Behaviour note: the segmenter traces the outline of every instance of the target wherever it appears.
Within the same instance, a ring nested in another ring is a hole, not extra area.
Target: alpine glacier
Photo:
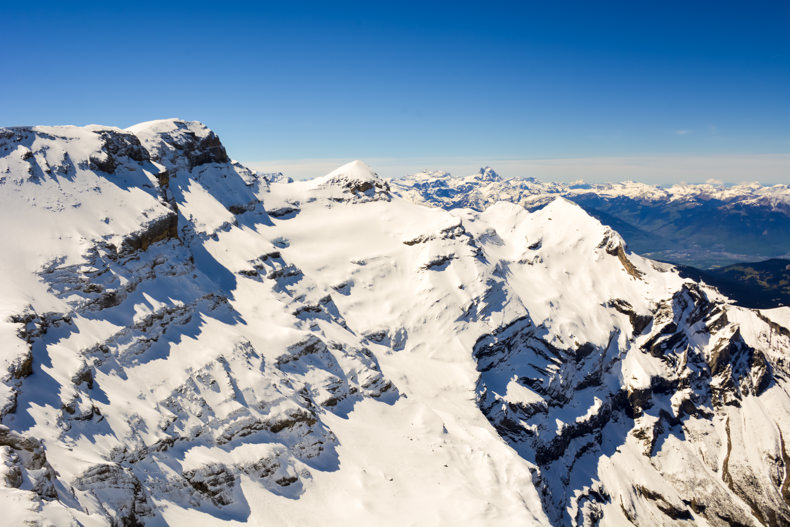
[[[402,198],[362,162],[354,161],[318,179],[290,183],[266,179],[230,159],[216,135],[202,124],[171,119],[140,124],[125,130],[102,126],[0,128],[0,344],[0,502],[8,525],[521,525],[790,525],[790,396],[790,308],[759,311],[736,307],[716,290],[680,276],[672,266],[631,254],[618,234],[561,196],[531,212],[514,203],[498,202],[484,209],[428,207]]]

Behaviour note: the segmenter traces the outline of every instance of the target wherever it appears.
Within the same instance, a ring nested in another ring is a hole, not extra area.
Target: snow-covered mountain
[[[515,203],[497,203],[481,211],[423,206],[399,197],[362,162],[352,162],[323,177],[303,182],[270,181],[231,161],[215,134],[199,123],[165,119],[122,130],[97,126],[0,129],[0,266],[0,387],[0,499],[7,524],[104,525],[557,525],[790,524],[790,459],[783,436],[790,436],[790,398],[787,393],[790,308],[761,312],[735,307],[715,291],[679,276],[673,267],[629,253],[619,235],[561,196],[532,213]]]
[[[448,209],[462,207],[483,210],[497,201],[511,201],[532,211],[560,195],[580,205],[593,216],[616,229],[636,252],[660,260],[703,268],[727,265],[740,262],[790,257],[790,185],[762,186],[756,183],[727,186],[716,184],[678,184],[665,188],[634,182],[607,184],[564,184],[517,178],[503,179],[487,166],[477,174],[459,179],[445,172],[421,172],[393,182],[397,193],[416,202],[430,204]]]

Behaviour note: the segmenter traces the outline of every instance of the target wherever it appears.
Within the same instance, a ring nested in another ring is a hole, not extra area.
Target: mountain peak
[[[489,166],[479,168],[479,172],[475,176],[476,179],[480,181],[491,182],[499,182],[503,179]]]
[[[382,179],[365,163],[359,160],[355,160],[337,168],[328,174],[312,181],[311,186],[316,189],[337,190],[344,194],[351,194],[357,199],[365,201],[372,199],[389,199],[389,184]],[[333,196],[331,199],[345,201],[346,197]]]
[[[578,222],[593,222],[597,225],[600,225],[600,221],[596,219],[576,203],[562,196],[554,196],[541,210],[546,214],[550,216],[556,216],[571,219]]]
[[[337,178],[341,178],[352,179],[362,181],[372,181],[378,177],[367,164],[360,160],[354,160],[339,167],[323,177],[328,181]]]

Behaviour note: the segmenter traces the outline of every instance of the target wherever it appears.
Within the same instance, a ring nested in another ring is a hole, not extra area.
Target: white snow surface
[[[646,524],[672,524],[665,510],[676,509],[700,524],[717,523],[687,504],[691,465],[700,469],[700,486],[718,484],[706,496],[733,496],[720,473],[784,451],[781,437],[790,437],[790,407],[782,379],[715,412],[684,415],[696,383],[640,415],[606,424],[618,392],[630,396],[651,390],[657,378],[672,378],[677,360],[645,352],[669,318],[680,328],[693,307],[682,307],[689,283],[668,267],[626,252],[620,236],[562,197],[533,213],[503,201],[481,212],[426,207],[395,196],[371,168],[357,160],[313,181],[269,183],[228,158],[211,131],[202,124],[171,119],[140,124],[125,130],[93,126],[0,129],[0,219],[4,256],[0,261],[0,373],[4,374],[0,404],[0,501],[10,523],[97,525],[137,521],[150,525],[537,525],[582,523],[596,516],[610,526],[637,518]],[[778,372],[786,358],[787,336],[775,335],[767,349],[765,323],[754,312],[732,308],[712,289],[704,297],[731,316],[717,334],[695,321],[676,357],[696,352],[707,358],[739,328],[745,343],[763,351]],[[584,452],[574,438],[556,461],[546,462],[529,438],[571,434],[588,426],[600,429]],[[534,345],[486,364],[486,350],[521,334]],[[638,431],[668,420],[659,410],[678,419],[676,433],[658,433],[647,453]],[[597,371],[599,383],[567,388],[564,380]],[[744,497],[727,517],[755,520]],[[501,424],[520,411],[522,432],[508,434]],[[21,438],[36,442],[46,461],[33,461]],[[643,333],[635,330],[635,315],[651,319]],[[761,436],[753,454],[737,447]],[[766,315],[788,326],[784,312]],[[735,447],[720,443],[725,427]],[[523,380],[536,374],[548,386]],[[493,170],[480,175],[497,182]]]
[[[783,307],[775,308],[773,309],[761,310],[762,314],[767,317],[771,320],[783,326],[788,329],[790,329],[790,307],[785,306]]]

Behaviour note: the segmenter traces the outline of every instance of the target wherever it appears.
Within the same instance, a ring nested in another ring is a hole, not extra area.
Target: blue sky
[[[790,181],[790,2],[396,2],[213,2],[153,2],[4,2],[0,7],[0,25],[4,39],[3,76],[0,86],[0,125],[97,123],[125,127],[141,121],[174,116],[205,122],[219,134],[232,157],[263,167],[316,160],[387,160],[399,170],[419,165],[496,164],[497,160],[662,159],[711,159],[711,177],[730,165],[726,158],[776,160],[758,170],[723,174],[724,180]],[[576,161],[568,173],[551,176],[560,179],[589,175]],[[664,183],[687,176],[668,167]]]

